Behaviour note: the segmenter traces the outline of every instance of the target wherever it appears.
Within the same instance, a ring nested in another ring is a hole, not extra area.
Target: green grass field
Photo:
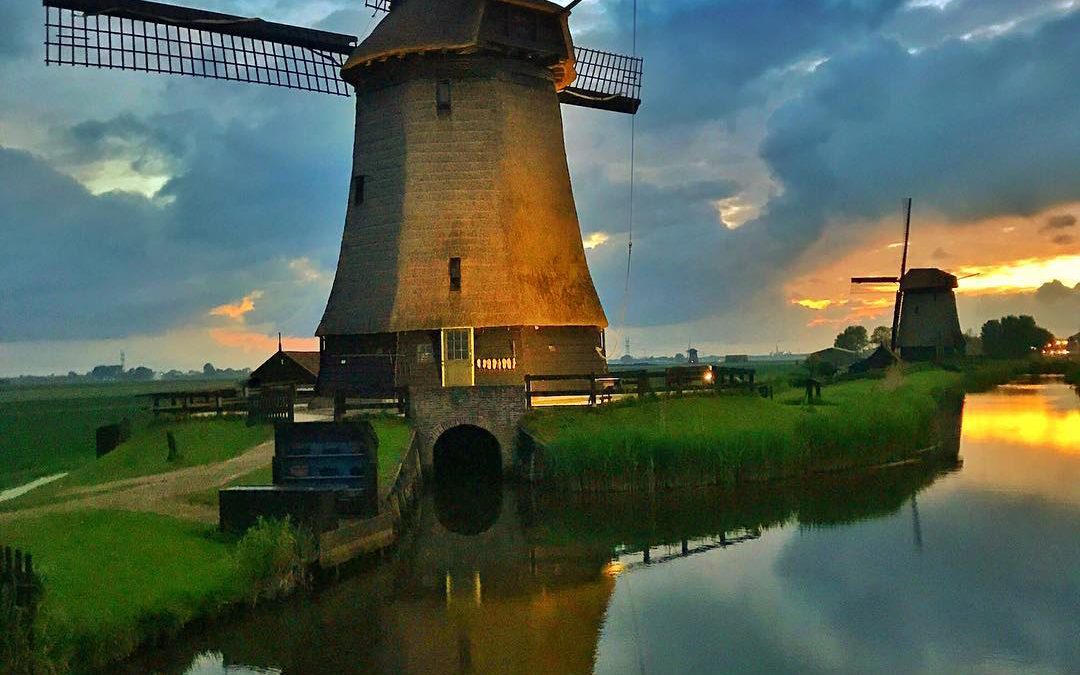
[[[76,670],[102,665],[133,650],[141,640],[156,634],[173,632],[194,617],[209,615],[242,595],[231,553],[232,545],[220,537],[212,527],[151,514],[110,511],[86,511],[19,519],[4,523],[3,542],[31,550],[46,588],[43,605],[46,635],[71,657]]]
[[[212,381],[170,381],[158,382],[28,386],[0,388],[0,489],[25,483],[38,477],[75,469],[95,461],[95,431],[97,427],[127,418],[136,423],[143,422],[148,402],[138,396],[152,392],[188,390],[220,387],[228,384]]]
[[[579,487],[601,484],[609,478],[639,478],[650,471],[662,481],[729,482],[746,478],[781,476],[808,470],[890,461],[934,442],[931,423],[945,394],[959,391],[961,375],[938,369],[871,380],[858,380],[826,386],[821,405],[802,405],[800,391],[790,389],[772,400],[749,396],[690,396],[626,402],[598,410],[587,409],[536,411],[526,421],[526,426],[545,446],[545,462],[549,477]]]

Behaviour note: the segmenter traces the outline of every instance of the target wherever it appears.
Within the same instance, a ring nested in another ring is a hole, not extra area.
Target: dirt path
[[[43,514],[88,509],[111,509],[150,512],[208,523],[217,523],[218,513],[216,507],[188,502],[184,497],[190,494],[222,486],[246,474],[270,464],[274,453],[274,441],[268,441],[226,461],[214,464],[191,467],[170,472],[108,482],[92,486],[74,487],[61,493],[60,498],[65,501],[0,514],[0,521]]]

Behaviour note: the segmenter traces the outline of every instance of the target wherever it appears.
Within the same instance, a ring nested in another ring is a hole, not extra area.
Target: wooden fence
[[[0,557],[0,660],[0,672],[33,672],[37,613],[37,609],[41,596],[41,584],[34,570],[32,555],[17,549],[3,547]]]
[[[293,422],[296,399],[296,390],[293,384],[279,386],[266,385],[255,391],[249,392],[247,399],[247,421],[249,426],[269,422]]]
[[[225,389],[166,392],[158,392],[142,395],[151,400],[151,409],[155,416],[168,414],[184,416],[199,413],[214,413],[218,414],[241,411],[244,406],[244,399],[241,393],[234,387]]]
[[[535,399],[549,399],[543,405],[582,405],[581,397],[587,397],[587,404],[592,407],[628,396],[642,396],[661,393],[669,395],[698,392],[743,391],[749,393],[757,390],[762,396],[771,397],[771,387],[756,385],[754,369],[705,365],[669,368],[662,370],[645,370],[625,371],[603,374],[525,375],[526,396],[529,409],[534,406]],[[559,398],[568,399],[564,402],[554,400]]]
[[[4,546],[0,560],[0,594],[1,604],[5,606],[9,603],[18,608],[29,608],[35,604],[39,590],[37,578],[34,572],[33,559],[31,553],[25,553],[20,549]]]

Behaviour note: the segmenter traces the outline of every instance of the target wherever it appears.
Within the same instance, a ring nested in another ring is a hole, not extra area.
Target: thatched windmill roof
[[[956,288],[958,284],[957,277],[938,268],[913,268],[906,272],[900,282],[900,290],[905,292],[923,290],[947,290]]]
[[[385,59],[432,52],[449,52],[464,53],[478,50],[491,42],[484,33],[483,23],[490,0],[396,0],[393,9],[356,48],[341,70],[345,80],[354,81],[362,72],[363,67]],[[573,48],[563,7],[547,0],[500,0],[504,3],[558,15],[564,37],[565,49],[559,60],[565,73],[558,84],[560,89],[573,81]]]

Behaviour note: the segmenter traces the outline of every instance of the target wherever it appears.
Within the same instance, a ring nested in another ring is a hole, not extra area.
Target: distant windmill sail
[[[905,227],[900,272],[899,276],[874,276],[852,277],[850,283],[859,285],[864,284],[880,285],[885,284],[897,284],[896,297],[894,302],[893,317],[891,329],[890,348],[895,351],[897,347],[898,332],[903,298],[903,294],[900,285],[906,271],[910,231],[912,198],[905,198],[903,202],[905,217]]]

